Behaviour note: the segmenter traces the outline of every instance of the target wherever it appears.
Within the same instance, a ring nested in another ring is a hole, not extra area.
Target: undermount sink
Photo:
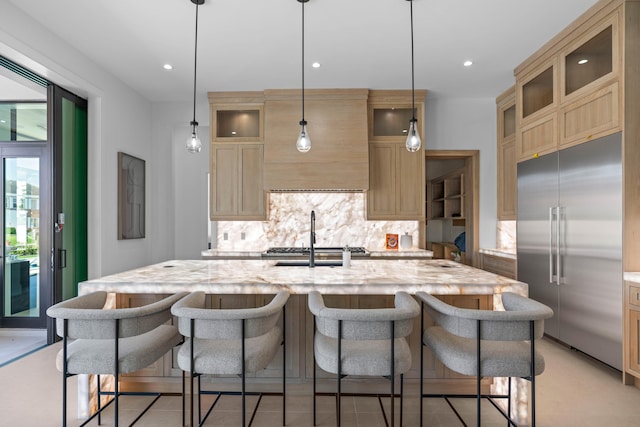
[[[278,261],[273,265],[280,267],[282,266],[287,267],[309,267],[309,261]],[[317,267],[342,267],[342,261],[315,261],[314,266]]]

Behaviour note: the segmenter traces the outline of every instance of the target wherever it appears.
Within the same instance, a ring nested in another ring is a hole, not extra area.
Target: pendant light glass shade
[[[296,0],[302,4],[302,92],[302,118],[299,123],[301,127],[299,135],[296,143],[296,147],[299,152],[304,153],[310,151],[311,147],[311,141],[307,132],[307,128],[306,127],[307,123],[304,117],[304,21],[304,4],[310,0]]]
[[[191,135],[187,141],[186,145],[187,149],[190,153],[198,153],[202,150],[202,145],[201,141],[198,136],[197,132],[197,128],[198,122],[191,122],[192,127],[192,131]]]
[[[414,117],[410,122],[410,126],[407,137],[406,142],[406,147],[409,152],[415,152],[419,150],[421,146],[421,140],[418,132],[417,125],[417,121]]]
[[[298,151],[303,153],[308,152],[311,148],[311,141],[308,135],[306,127],[306,121],[300,121],[301,129],[296,143],[296,147]]]

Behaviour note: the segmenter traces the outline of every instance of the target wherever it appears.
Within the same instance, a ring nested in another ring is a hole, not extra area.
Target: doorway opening
[[[479,150],[426,150],[425,155],[427,216],[423,234],[426,249],[432,250],[435,258],[446,258],[476,267],[479,263]]]
[[[77,295],[77,282],[87,279],[87,188],[87,102],[4,57],[0,56],[0,191],[3,203],[0,213],[0,221],[4,245],[0,255],[0,343],[5,350],[5,344],[21,345],[19,338],[28,337],[37,332],[39,340],[43,333],[48,344],[55,342],[54,322],[46,317],[46,309],[57,302]]]

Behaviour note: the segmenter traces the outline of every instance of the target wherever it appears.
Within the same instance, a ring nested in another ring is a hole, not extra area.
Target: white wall
[[[3,1],[0,16],[0,54],[26,67],[75,93],[88,99],[89,111],[88,159],[89,189],[88,199],[89,275],[92,278],[148,264],[152,260],[150,248],[153,241],[152,233],[158,228],[155,223],[155,216],[149,214],[153,205],[152,195],[157,191],[155,187],[157,169],[151,156],[152,152],[150,127],[151,119],[151,108],[150,103],[50,32],[10,3]],[[147,160],[147,239],[117,241],[117,154],[118,150]]]
[[[465,150],[480,149],[480,191],[479,248],[494,248],[496,244],[497,193],[496,184],[497,179],[496,126],[495,99],[489,98],[431,98],[427,95],[426,112],[425,147],[429,150]]]
[[[196,118],[199,124],[198,133],[203,145],[201,153],[189,153],[186,148],[186,142],[191,132],[189,124],[193,116],[192,103],[153,103],[152,108],[151,130],[152,134],[152,157],[157,170],[155,188],[152,198],[155,229],[153,233],[152,262],[158,262],[170,259],[200,259],[202,250],[207,249],[208,205],[209,139],[209,109],[207,97],[203,96],[197,100]]]

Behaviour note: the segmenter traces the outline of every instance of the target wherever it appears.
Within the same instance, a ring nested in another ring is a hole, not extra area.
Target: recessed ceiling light
[[[312,65],[313,68],[320,68],[321,64],[318,62],[313,62]]]
[[[471,67],[469,66],[473,65],[473,62],[469,60],[467,60],[462,64],[466,67]]]
[[[232,135],[236,135],[238,133],[236,131],[232,131],[231,133]]]
[[[6,123],[6,120],[2,119],[1,121],[0,119],[0,123]]]
[[[581,65],[586,64],[588,61],[588,59],[582,59],[578,61],[578,64]]]
[[[163,67],[166,70],[172,70],[173,68],[173,66],[172,65],[167,63],[168,64],[164,64]]]

